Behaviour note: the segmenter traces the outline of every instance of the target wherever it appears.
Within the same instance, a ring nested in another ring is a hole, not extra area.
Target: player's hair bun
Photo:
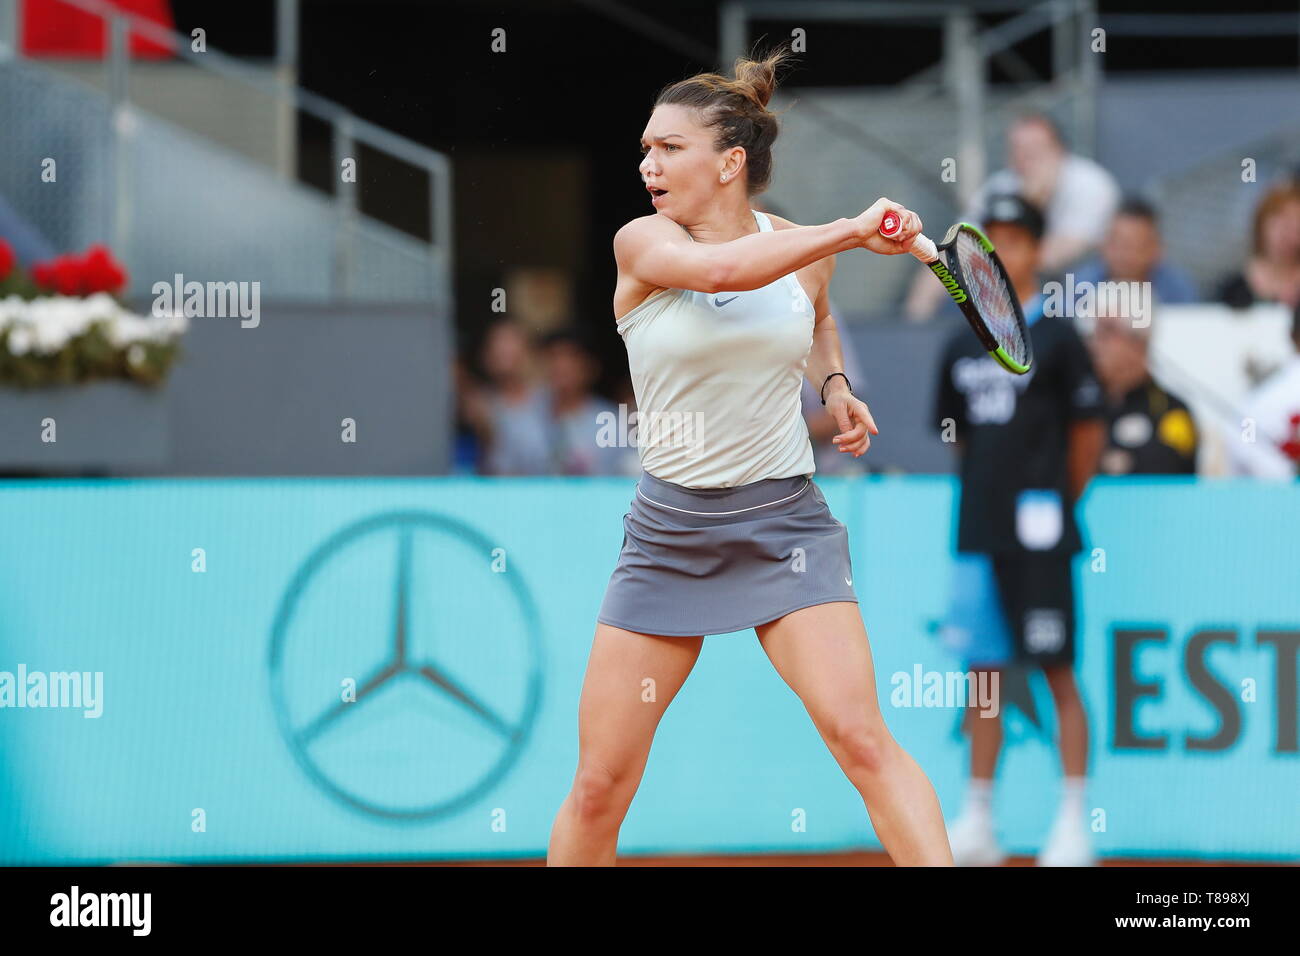
[[[777,67],[789,57],[788,50],[780,49],[761,60],[754,60],[742,57],[737,59],[734,66],[735,80],[730,84],[733,89],[750,100],[760,109],[766,109],[777,86]]]
[[[770,184],[772,169],[771,149],[778,132],[777,115],[766,108],[776,90],[778,69],[792,57],[788,48],[776,48],[758,60],[739,56],[735,62],[733,78],[710,72],[699,74],[664,87],[653,105],[683,105],[699,111],[703,125],[715,131],[715,149],[721,150],[739,146],[746,150],[747,184],[749,196],[762,192]]]

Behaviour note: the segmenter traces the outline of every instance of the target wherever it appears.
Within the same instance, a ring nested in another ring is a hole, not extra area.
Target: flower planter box
[[[75,473],[97,473],[164,469],[170,462],[169,414],[165,388],[150,389],[128,382],[105,381],[81,385],[26,389],[0,386],[0,470]],[[56,441],[44,442],[45,419],[54,419]]]

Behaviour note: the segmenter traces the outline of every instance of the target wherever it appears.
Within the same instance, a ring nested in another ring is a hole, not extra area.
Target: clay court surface
[[[893,866],[886,854],[875,852],[836,853],[796,855],[740,855],[620,857],[618,866],[742,866]],[[1192,867],[1281,866],[1287,864],[1272,862],[1157,859],[1107,859],[1101,865],[1112,867],[1188,866]],[[504,860],[406,862],[374,865],[438,866],[544,866],[544,858]],[[1010,857],[1007,866],[1034,866],[1033,856]]]

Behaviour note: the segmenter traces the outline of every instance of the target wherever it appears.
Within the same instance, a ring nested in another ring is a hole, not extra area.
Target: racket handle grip
[[[920,261],[927,264],[938,260],[938,252],[933,241],[926,236],[922,234],[915,237],[911,252]],[[878,233],[886,238],[891,238],[898,233],[901,228],[901,218],[891,210],[883,216]]]
[[[927,264],[935,261],[939,258],[937,249],[933,241],[923,233],[915,238],[910,252],[920,261]]]

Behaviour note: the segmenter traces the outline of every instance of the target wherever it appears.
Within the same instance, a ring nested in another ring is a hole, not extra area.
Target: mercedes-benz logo
[[[469,525],[431,512],[401,511],[376,515],[341,529],[317,548],[298,569],[282,597],[273,626],[270,653],[271,692],[279,726],[301,768],[327,793],[360,812],[395,820],[427,820],[459,811],[490,790],[508,771],[527,740],[541,702],[541,633],[534,605],[517,569],[493,571],[493,544]],[[355,700],[346,700],[341,692],[347,678],[355,679]]]

